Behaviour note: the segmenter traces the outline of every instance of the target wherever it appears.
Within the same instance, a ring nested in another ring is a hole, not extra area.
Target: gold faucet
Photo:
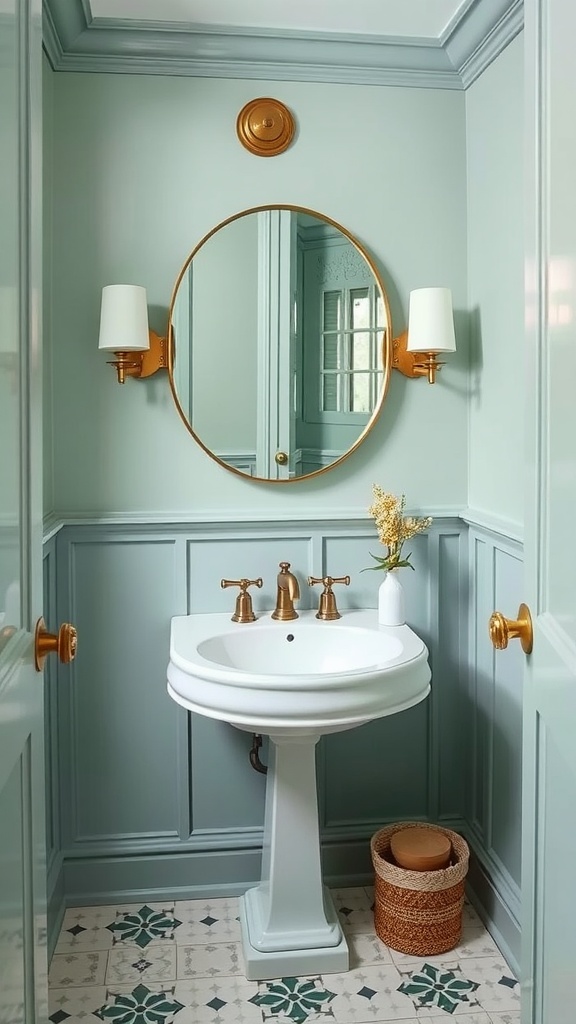
[[[277,598],[276,607],[271,617],[276,620],[286,621],[294,619],[298,617],[298,613],[295,611],[293,602],[300,598],[300,591],[297,578],[290,571],[290,563],[286,562],[279,563],[280,571],[277,577]]]
[[[324,590],[320,596],[319,608],[315,618],[328,621],[342,617],[337,608],[335,596],[332,589],[333,584],[339,584],[350,585],[350,575],[339,578],[334,578],[328,575],[322,578],[308,577],[308,585],[323,584]]]

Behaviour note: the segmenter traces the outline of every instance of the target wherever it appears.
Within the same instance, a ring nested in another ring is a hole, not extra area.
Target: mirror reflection
[[[185,264],[174,289],[169,319],[171,339],[170,380],[176,403],[186,424],[202,447],[229,469],[258,479],[286,481],[326,470],[350,453],[363,439],[381,407],[389,382],[391,329],[388,301],[376,268],[356,240],[340,225],[311,211],[284,205],[249,210],[225,221],[201,241]]]

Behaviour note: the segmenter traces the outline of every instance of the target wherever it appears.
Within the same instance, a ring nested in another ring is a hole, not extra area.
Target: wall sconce
[[[150,376],[162,368],[167,368],[167,339],[161,337],[149,329],[146,291],[145,287],[130,285],[110,285],[103,288],[101,310],[99,344],[99,350],[114,352],[117,358],[109,363],[117,368],[118,383],[124,384],[126,377],[144,378]]]
[[[435,287],[414,290],[410,293],[408,330],[393,340],[393,367],[408,377],[427,376],[429,384],[435,383],[437,370],[444,364],[436,360],[437,353],[456,351],[451,289]]]

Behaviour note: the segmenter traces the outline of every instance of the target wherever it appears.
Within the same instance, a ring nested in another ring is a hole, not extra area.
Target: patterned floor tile
[[[398,970],[392,965],[364,967],[336,975],[322,975],[327,987],[336,994],[330,1005],[336,1024],[359,1024],[370,1021],[378,1022],[405,1020],[415,1015],[414,1003],[408,997],[398,991],[402,978]]]
[[[51,988],[49,994],[49,1024],[86,1024],[90,1021],[94,1022],[94,1012],[105,1003],[107,991],[105,987],[98,987],[72,988],[61,989]]]
[[[51,994],[49,1024],[87,1024],[95,1019],[114,1022],[121,1021],[125,1024],[171,1024],[176,1020],[180,1023],[179,1015],[185,1007],[176,994],[174,983],[166,986],[140,984],[133,986],[116,986],[55,990]]]
[[[178,979],[224,976],[230,977],[244,974],[244,966],[241,943],[208,943],[177,947],[177,975]]]
[[[204,943],[238,942],[241,937],[238,900],[234,898],[226,899],[179,901],[175,903],[175,913],[181,923],[175,935],[177,945],[188,945]]]
[[[103,985],[105,981],[106,964],[108,955],[107,951],[74,952],[70,952],[54,955],[50,966],[49,979],[49,984],[56,988],[75,986],[87,987]]]
[[[393,962],[390,950],[376,935],[364,933],[350,933],[347,938],[350,954],[350,968],[354,969],[362,965],[392,964]]]
[[[403,978],[399,990],[410,997],[419,1013],[423,1014],[426,1010],[431,1015],[437,1015],[440,1010],[451,1015],[467,1012],[471,1009],[482,1009],[477,994],[479,983],[463,972],[458,962],[448,965],[426,963],[402,972]]]
[[[462,939],[456,950],[458,957],[464,959],[472,957],[495,956],[500,956],[499,950],[496,944],[485,928],[472,928],[468,927],[463,930]]]
[[[180,927],[181,921],[176,917],[173,906],[153,907],[145,904],[139,908],[128,911],[117,911],[113,921],[106,926],[113,936],[113,945],[120,943],[127,945],[134,945],[143,950],[152,943],[173,941],[176,929]]]
[[[77,951],[99,949],[103,950],[111,948],[114,943],[114,933],[109,927],[115,923],[119,915],[126,914],[137,914],[144,907],[142,903],[107,906],[75,908],[66,910],[56,949],[56,954],[70,950]],[[166,906],[160,903],[150,903],[146,905],[153,911],[158,912],[168,909],[173,911],[173,905]]]
[[[478,983],[477,997],[482,1008],[493,1014],[504,1014],[508,1011],[520,1011],[520,988],[519,984],[510,971],[505,961],[501,956],[491,957],[471,958],[461,962],[461,966],[468,976]]]
[[[141,982],[145,984],[154,983],[173,982],[177,977],[176,962],[176,944],[165,942],[158,944],[151,944],[143,950],[135,948],[130,944],[126,946],[121,944],[114,947],[108,955],[108,965],[105,980],[108,985],[136,985]]]
[[[263,1021],[289,1021],[293,1024],[310,1024],[314,1021],[335,1021],[331,1006],[336,995],[325,980],[319,976],[313,977],[286,977],[273,981],[262,982],[258,984],[258,993],[249,1000],[261,1009]]]
[[[93,1012],[94,1016],[103,1021],[120,1022],[127,1024],[172,1024],[184,1006],[176,997],[174,984],[161,986],[150,986],[140,983],[132,988],[118,987],[107,988],[105,1002]]]
[[[175,1024],[263,1024],[262,1010],[249,1000],[258,993],[258,982],[248,982],[243,976],[234,978],[198,979],[176,982],[175,995],[184,1008],[176,1017]]]
[[[478,914],[470,902],[465,899],[463,909],[462,919],[464,928],[468,925],[479,928],[484,928],[483,924]]]
[[[491,1014],[490,1016],[491,1024],[521,1024],[520,1011],[512,1011],[502,1014]]]
[[[343,929],[347,933],[374,933],[374,916],[370,899],[363,887],[336,889],[331,892]]]

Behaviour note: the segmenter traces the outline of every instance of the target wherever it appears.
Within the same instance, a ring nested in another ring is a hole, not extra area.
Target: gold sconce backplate
[[[397,370],[407,377],[414,378],[424,376],[428,378],[429,383],[435,383],[436,373],[444,363],[437,361],[435,353],[411,352],[407,351],[408,337],[408,331],[406,330],[393,339],[392,354],[392,368]]]
[[[237,134],[242,145],[252,153],[259,156],[275,156],[285,151],[291,143],[295,128],[294,118],[288,108],[281,102],[271,98],[261,97],[250,101],[243,107],[238,116],[236,126]]]

